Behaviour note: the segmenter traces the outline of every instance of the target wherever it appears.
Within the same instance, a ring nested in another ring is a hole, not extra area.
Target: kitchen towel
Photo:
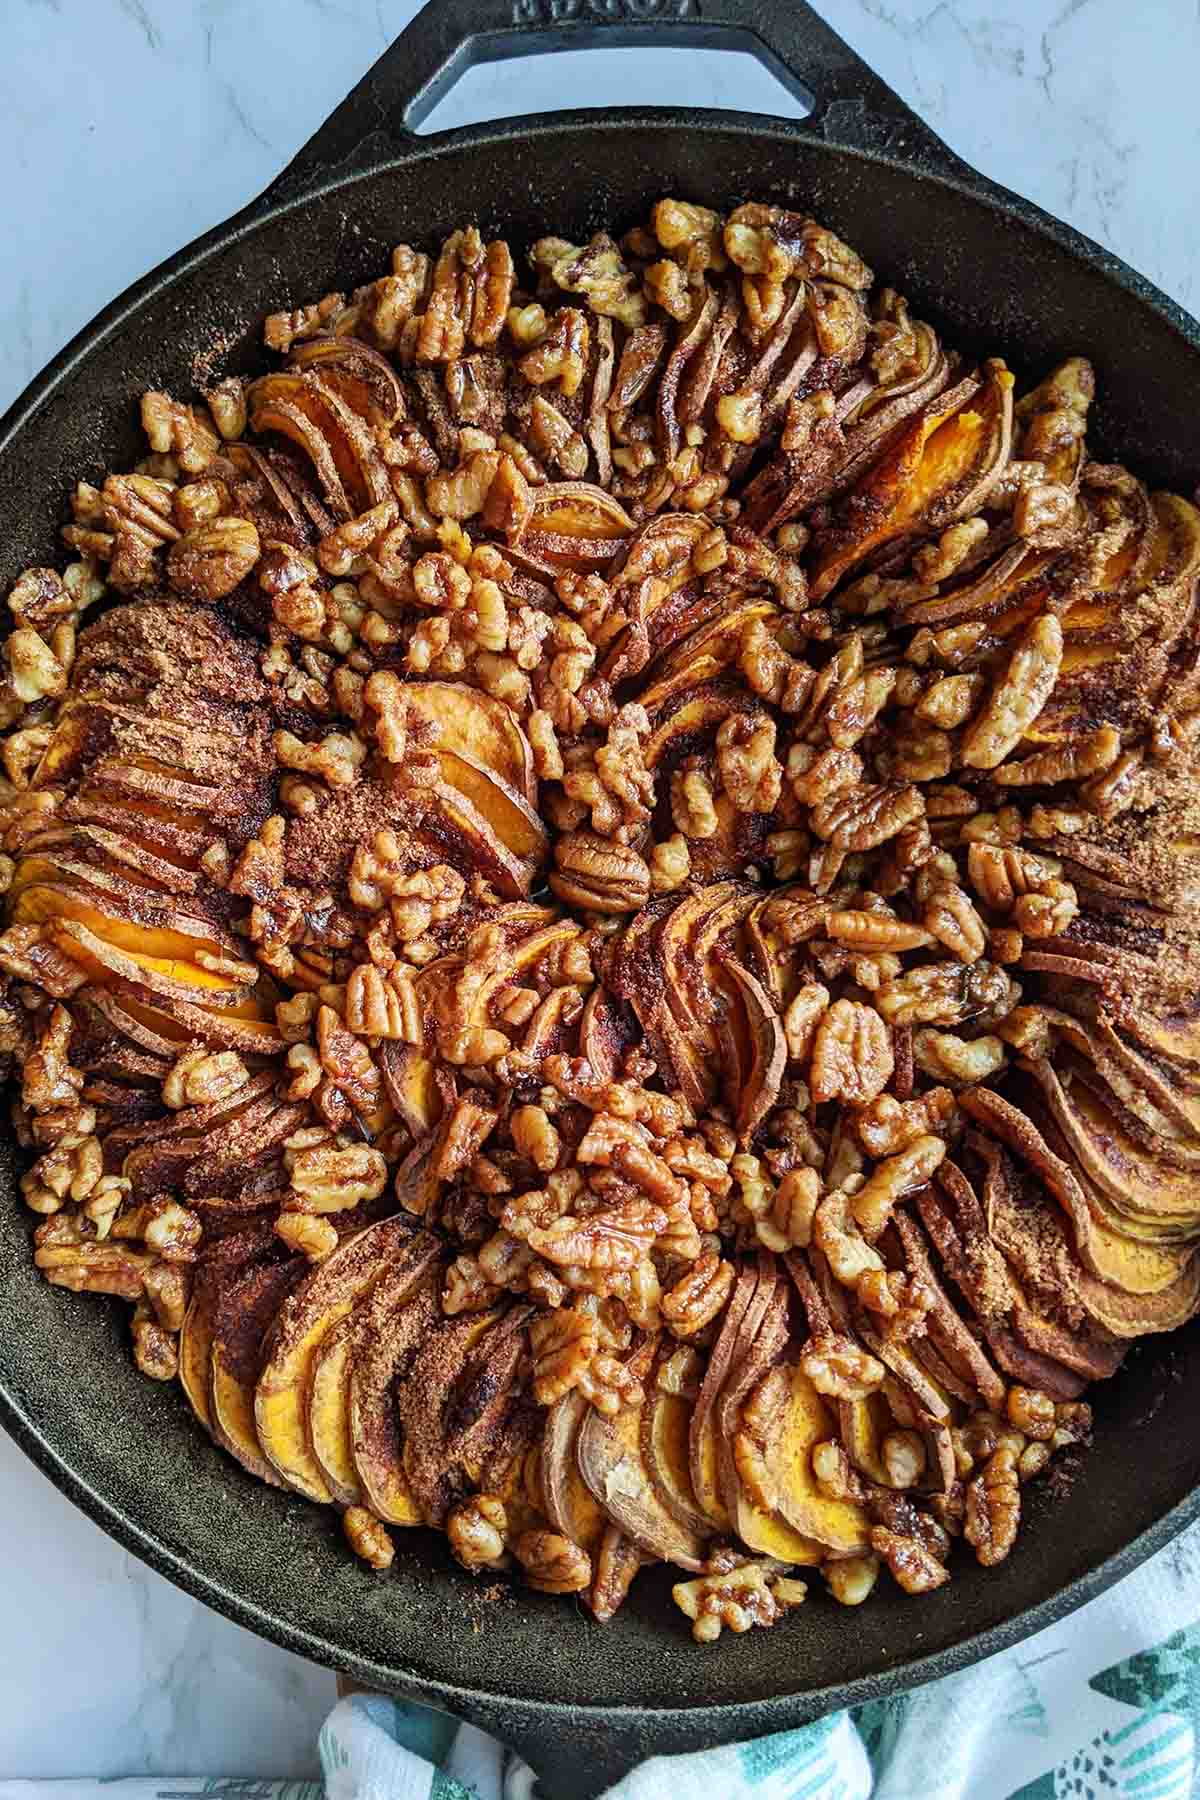
[[[1099,1598],[1031,1638],[957,1675],[902,1695],[831,1715],[813,1725],[695,1754],[652,1759],[611,1790],[607,1800],[1189,1800],[1197,1785],[1196,1739],[1200,1728],[1200,1524]],[[521,1759],[481,1732],[429,1709],[372,1694],[340,1699],[319,1732],[323,1783],[226,1777],[44,1782],[0,1780],[0,1800],[465,1800],[576,1800],[574,1795],[546,1795]],[[779,1629],[802,1641],[803,1613]]]

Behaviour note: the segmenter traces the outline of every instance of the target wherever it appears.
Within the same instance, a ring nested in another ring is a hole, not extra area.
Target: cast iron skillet
[[[264,312],[374,277],[399,239],[430,245],[468,218],[520,245],[549,230],[579,236],[604,223],[633,224],[664,193],[727,206],[752,197],[799,204],[840,231],[959,346],[1000,351],[1032,375],[1068,351],[1085,350],[1099,366],[1098,442],[1154,480],[1190,490],[1200,472],[1200,383],[1200,325],[1103,249],[966,168],[799,0],[433,0],[262,199],[139,282],[61,353],[0,424],[0,583],[56,553],[48,512],[69,481],[140,457],[134,398],[148,385],[184,392],[220,371],[262,368],[257,325]],[[335,1518],[256,1484],[202,1438],[179,1395],[135,1374],[118,1310],[47,1287],[34,1273],[10,1163],[0,1163],[0,1419],[51,1479],[119,1540],[189,1591],[254,1630],[368,1684],[441,1704],[518,1743],[558,1796],[592,1794],[641,1756],[773,1731],[958,1668],[1058,1618],[1171,1539],[1200,1509],[1200,1417],[1184,1396],[1200,1379],[1200,1338],[1193,1331],[1134,1354],[1124,1374],[1100,1392],[1089,1480],[1033,1503],[1034,1518],[1004,1569],[984,1574],[965,1561],[947,1589],[913,1603],[888,1586],[854,1618],[818,1599],[791,1626],[695,1649],[669,1599],[670,1574],[651,1570],[615,1623],[600,1629],[571,1606],[517,1591],[488,1602],[430,1534],[401,1535],[393,1575],[373,1580],[344,1553]],[[595,43],[749,48],[813,106],[804,124],[715,111],[607,110],[522,119],[417,139],[411,128],[466,66],[483,59]]]

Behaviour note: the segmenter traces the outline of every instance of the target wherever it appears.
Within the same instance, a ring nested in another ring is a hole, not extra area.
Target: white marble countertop
[[[0,411],[64,342],[129,281],[232,212],[269,182],[416,9],[413,0],[5,0],[0,86],[0,160],[7,169],[0,303]],[[1193,310],[1200,310],[1200,238],[1194,222],[1194,173],[1200,165],[1200,18],[1196,0],[1010,0],[819,0],[819,9],[963,156],[1119,252]],[[0,1777],[195,1773],[300,1776],[315,1772],[315,1729],[334,1692],[332,1677],[252,1637],[191,1600],[115,1546],[59,1496],[8,1440],[0,1436],[0,1590],[6,1654],[0,1692]],[[611,51],[477,70],[440,106],[436,123],[447,126],[524,110],[631,100],[789,110],[771,78],[746,59],[670,50],[633,61],[631,52]]]

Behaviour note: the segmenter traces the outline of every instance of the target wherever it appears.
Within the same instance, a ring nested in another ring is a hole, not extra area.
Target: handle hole
[[[574,107],[616,105],[628,108],[669,105],[764,113],[796,120],[810,116],[813,98],[800,99],[794,87],[785,85],[760,58],[744,50],[699,48],[680,45],[663,48],[598,47],[585,50],[560,50],[554,56],[532,55],[505,62],[482,62],[467,69],[416,126],[419,135],[503,119],[516,113],[551,114]]]

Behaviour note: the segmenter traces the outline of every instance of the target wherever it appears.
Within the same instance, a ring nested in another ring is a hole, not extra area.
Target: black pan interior
[[[1186,1396],[1200,1379],[1200,1336],[1194,1329],[1133,1355],[1123,1375],[1100,1392],[1088,1478],[1034,1500],[1035,1517],[1003,1570],[985,1574],[964,1558],[951,1585],[915,1603],[889,1587],[853,1618],[818,1597],[792,1626],[695,1650],[669,1599],[669,1576],[652,1570],[615,1623],[603,1629],[562,1603],[508,1588],[490,1600],[428,1534],[401,1535],[393,1575],[370,1581],[343,1551],[334,1518],[256,1484],[202,1438],[179,1395],[142,1380],[130,1364],[116,1307],[48,1288],[35,1276],[12,1173],[0,1170],[0,1413],[47,1470],[102,1522],[177,1581],[253,1628],[375,1684],[423,1688],[511,1732],[547,1727],[544,1703],[566,1703],[577,1747],[618,1737],[658,1748],[778,1728],[842,1702],[944,1671],[1056,1617],[1091,1591],[1080,1579],[1117,1556],[1126,1568],[1198,1510],[1200,1423]],[[1068,351],[1086,351],[1099,369],[1099,448],[1189,492],[1200,470],[1200,411],[1182,400],[1200,390],[1200,353],[1156,307],[1025,219],[959,187],[771,125],[724,115],[643,115],[614,119],[591,114],[419,143],[401,165],[367,170],[294,205],[218,232],[130,309],[117,303],[91,346],[64,360],[35,410],[0,447],[0,583],[56,553],[53,530],[68,483],[140,456],[135,400],[147,385],[185,392],[226,371],[263,367],[257,332],[263,313],[374,277],[399,239],[430,246],[467,217],[522,244],[549,230],[568,235],[636,221],[665,192],[724,207],[753,196],[803,206],[839,230],[929,318],[965,349],[1002,351],[1019,371],[1035,376]]]

